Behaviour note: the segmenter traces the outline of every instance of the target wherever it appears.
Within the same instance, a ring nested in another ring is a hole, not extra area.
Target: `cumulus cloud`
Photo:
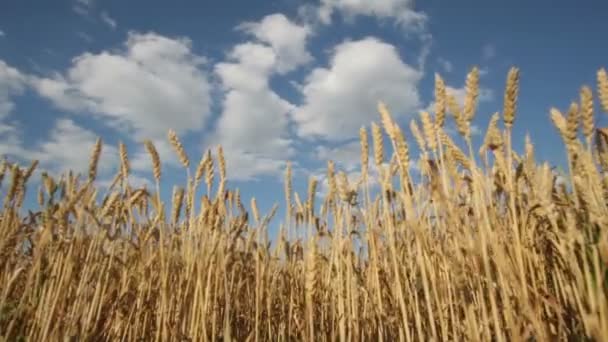
[[[356,136],[359,128],[377,119],[377,105],[379,100],[386,103],[393,115],[397,117],[409,114],[419,107],[420,101],[417,86],[422,76],[421,72],[401,60],[396,48],[375,38],[367,38],[357,41],[348,41],[335,46],[329,67],[313,69],[299,89],[303,95],[303,104],[297,108],[293,116],[298,125],[298,134],[303,137],[321,137],[328,140],[342,140]]]
[[[13,110],[15,105],[12,101],[12,96],[21,94],[25,89],[27,81],[27,76],[23,74],[18,70],[6,64],[4,61],[0,60],[0,119],[7,117],[9,113]]]
[[[347,20],[351,20],[357,16],[373,16],[379,19],[393,19],[403,28],[413,31],[422,31],[426,23],[427,19],[426,14],[414,10],[414,0],[377,0],[373,1],[365,0],[321,0],[321,4],[318,9],[318,14],[320,21],[326,24],[330,23],[335,12],[341,13]]]
[[[201,68],[206,59],[191,52],[191,42],[186,39],[174,39],[151,33],[145,34],[130,33],[123,51],[103,51],[97,54],[85,53],[75,58],[71,67],[63,74],[57,74],[49,78],[38,78],[33,83],[35,89],[43,96],[49,99],[59,108],[70,111],[92,113],[107,123],[124,131],[134,133],[136,138],[164,136],[168,128],[172,128],[179,132],[202,129],[210,114],[210,85],[206,74]]]
[[[282,74],[293,70],[299,66],[311,62],[313,58],[306,48],[306,42],[312,31],[310,27],[305,25],[298,25],[292,22],[282,14],[273,14],[265,17],[259,22],[247,22],[238,26],[238,28],[254,36],[262,42],[269,44],[277,58],[275,67],[278,73]]]
[[[244,42],[233,47],[224,62],[218,63],[215,67],[215,72],[221,79],[224,96],[221,115],[216,124],[213,137],[207,140],[207,145],[221,144],[226,151],[229,177],[233,179],[246,180],[261,175],[274,175],[284,166],[284,160],[294,153],[288,130],[289,119],[288,115],[295,107],[271,89],[269,83],[273,75],[286,73],[312,60],[306,49],[306,42],[310,32],[307,27],[295,24],[282,15],[276,14],[263,18],[260,22],[240,24],[238,28],[255,37],[257,41]]]
[[[360,141],[356,141],[350,142],[336,147],[330,148],[321,145],[316,147],[314,153],[315,159],[324,162],[328,160],[332,160],[341,168],[346,171],[352,172],[353,171],[360,166],[361,150]]]
[[[52,170],[72,170],[86,175],[88,171],[90,152],[97,139],[98,135],[93,132],[78,125],[73,121],[69,119],[58,119],[51,131],[49,138],[27,153],[31,159],[38,159],[42,165]],[[100,158],[99,165],[99,173],[106,173],[115,170],[118,164],[118,153],[116,147],[112,146],[108,144],[104,144]]]

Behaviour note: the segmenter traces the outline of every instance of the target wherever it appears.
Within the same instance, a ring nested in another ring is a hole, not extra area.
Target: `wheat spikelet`
[[[196,184],[199,184],[207,168],[207,164],[208,164],[210,160],[209,157],[209,150],[200,160],[196,170],[195,173],[195,180]]]
[[[338,175],[339,182],[338,183],[338,194],[341,200],[345,202],[349,202],[350,196],[350,187],[349,182],[347,176],[345,172],[341,171]]]
[[[189,160],[184,148],[179,138],[174,130],[170,129],[168,132],[168,138],[174,150],[178,156],[180,160],[180,161],[185,168],[189,168]]]
[[[493,150],[500,148],[503,144],[502,137],[499,130],[497,125],[500,118],[499,113],[495,113],[491,118],[484,138],[484,142],[482,147],[483,149],[487,148]]]
[[[218,157],[218,161],[220,173],[220,178],[221,180],[225,180],[227,179],[226,166],[226,162],[223,149],[221,145],[220,144],[217,148]]]
[[[515,118],[515,114],[517,102],[517,98],[519,86],[519,70],[513,66],[509,71],[506,84],[506,88],[504,96],[504,101],[503,118],[505,125],[507,129],[511,129]]]
[[[42,207],[44,206],[44,202],[45,198],[43,188],[44,187],[40,186],[37,195],[37,201],[39,206]]]
[[[566,131],[566,120],[562,114],[559,110],[555,108],[551,108],[550,111],[550,116],[552,121],[554,125],[559,131],[562,136]]]
[[[98,138],[93,148],[92,153],[90,158],[89,169],[89,179],[91,180],[95,180],[97,173],[98,164],[102,149],[102,139]]]
[[[591,88],[587,86],[583,86],[580,93],[581,119],[582,122],[583,132],[589,143],[592,139],[594,129],[593,106],[593,97]]]
[[[397,126],[395,137],[396,152],[399,159],[400,164],[403,176],[408,173],[410,160],[409,155],[409,147],[405,138],[400,128]]]
[[[207,185],[208,189],[209,194],[210,193],[214,178],[214,169],[215,171],[213,159],[211,155],[211,151],[208,151],[208,161],[206,169],[206,174],[205,181]]]
[[[420,149],[424,153],[426,153],[426,145],[425,140],[416,121],[417,120],[412,119],[410,122],[410,129]]]
[[[361,148],[361,153],[360,160],[361,158],[361,163],[362,179],[366,179],[368,175],[369,161],[369,145],[367,132],[365,127],[361,127],[359,131],[360,142]]]
[[[24,184],[28,182],[29,179],[32,175],[39,163],[39,161],[38,160],[34,160],[31,164],[30,166],[25,173],[23,177],[23,180]]]
[[[596,148],[598,155],[599,162],[604,172],[608,172],[608,128],[598,128],[596,131],[595,142]]]
[[[335,176],[335,165],[333,161],[329,160],[327,165],[327,178],[329,189],[329,198],[333,198],[333,194],[335,194],[337,190],[337,186]]]
[[[470,122],[474,117],[477,100],[479,93],[479,71],[477,67],[474,67],[468,75],[467,75],[465,84],[466,94],[464,101],[464,108],[463,112],[464,116],[464,119]]]
[[[128,179],[130,168],[127,151],[126,145],[122,142],[119,142],[119,153],[121,164],[121,175],[125,180]]]
[[[21,171],[18,165],[17,164],[13,164],[11,169],[12,175],[11,184],[6,196],[7,200],[5,201],[10,201],[14,200],[18,193],[22,176]]]
[[[598,92],[601,105],[604,111],[604,112],[608,113],[608,75],[605,69],[601,68],[597,73]]]
[[[421,114],[421,118],[422,126],[426,142],[427,142],[428,146],[431,150],[436,151],[437,147],[436,134],[435,127],[436,127],[432,121],[431,117],[429,113],[424,110]]]
[[[1,187],[6,171],[8,168],[8,163],[4,157],[2,160],[2,162],[0,165],[0,187]]]
[[[378,110],[380,114],[382,124],[388,136],[392,139],[394,139],[395,124],[394,123],[387,108],[386,107],[381,101],[378,105]]]
[[[183,203],[184,195],[184,189],[180,187],[175,186],[173,190],[173,197],[172,201],[173,205],[171,215],[172,222],[173,224],[177,224]]]
[[[435,74],[435,123],[438,128],[443,127],[445,121],[446,103],[446,87],[444,82],[442,78],[437,74]]]
[[[258,206],[257,207],[257,202],[255,198],[251,198],[250,204],[253,216],[255,222],[258,223],[260,222],[260,216]]]
[[[153,143],[149,140],[145,140],[144,143],[146,149],[151,158],[153,166],[153,174],[156,181],[159,182],[161,177],[161,164],[160,160],[159,155]]]
[[[579,122],[580,113],[578,105],[575,103],[571,103],[566,119],[566,124],[565,137],[568,144],[572,144],[576,141],[577,137]]]
[[[310,218],[314,217],[314,211],[317,182],[317,181],[315,177],[310,177],[308,185],[307,202],[307,204],[308,214]]]
[[[286,205],[286,213],[288,221],[289,219],[292,215],[292,206],[291,195],[293,191],[292,184],[292,169],[291,162],[287,162],[285,176],[284,190]]]
[[[372,137],[373,139],[374,157],[377,168],[381,166],[384,160],[384,155],[383,142],[382,133],[380,127],[376,123],[372,123]]]

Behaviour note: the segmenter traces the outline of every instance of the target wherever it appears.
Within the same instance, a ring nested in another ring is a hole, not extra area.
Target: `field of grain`
[[[563,139],[569,170],[565,182],[559,182],[548,163],[535,160],[533,143],[529,138],[511,136],[512,126],[516,124],[519,71],[513,67],[507,75],[503,111],[492,116],[481,147],[471,144],[471,123],[476,113],[479,71],[474,67],[467,76],[464,107],[448,94],[441,76],[435,76],[435,111],[414,118],[407,130],[393,122],[389,109],[380,102],[378,123],[360,130],[362,177],[354,184],[329,160],[327,170],[328,190],[322,201],[317,198],[318,179],[310,178],[307,195],[294,193],[289,165],[285,177],[286,223],[275,238],[267,232],[276,210],[260,214],[255,199],[246,200],[226,185],[226,165],[221,147],[191,162],[173,130],[167,135],[187,173],[189,183],[174,187],[172,203],[162,203],[159,188],[163,179],[161,161],[152,142],[144,143],[154,164],[155,189],[134,188],[125,181],[130,173],[128,151],[120,144],[121,167],[109,190],[101,190],[95,183],[98,160],[103,147],[100,139],[92,151],[89,174],[79,177],[68,170],[58,178],[42,173],[37,208],[24,215],[24,194],[37,165],[2,164],[4,202],[0,214],[0,341],[106,340],[177,341],[231,340],[246,341],[290,340],[325,341],[507,341],[608,340],[608,176],[608,128],[595,127],[594,116],[608,114],[608,77],[604,68],[597,72],[597,86],[582,86],[579,100],[568,108],[547,113]],[[409,166],[412,159],[420,160],[421,178],[414,181]],[[446,134],[445,121],[454,120],[459,136]],[[380,191],[369,190],[372,167],[380,185]],[[525,151],[512,150],[513,139],[525,140]],[[410,144],[417,143],[420,157],[410,156]]]

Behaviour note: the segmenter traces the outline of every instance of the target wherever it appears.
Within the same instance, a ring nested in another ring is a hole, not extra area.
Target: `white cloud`
[[[114,29],[117,27],[117,23],[116,20],[111,17],[110,16],[106,11],[102,11],[100,15],[101,20],[112,29]]]
[[[6,64],[4,61],[0,60],[0,120],[8,116],[8,115],[14,108],[14,104],[10,98],[14,95],[19,95],[25,90],[25,86],[28,78],[18,70]]]
[[[5,37],[6,35],[4,31],[0,30],[0,37]]]
[[[335,47],[329,68],[315,68],[308,76],[300,89],[304,97],[303,105],[294,112],[294,119],[298,125],[298,134],[303,137],[319,136],[329,140],[340,140],[355,137],[360,127],[378,119],[377,106],[379,100],[385,102],[395,118],[409,114],[419,107],[420,101],[417,86],[423,74],[401,60],[396,48],[375,38],[367,38],[362,40],[345,42]]]
[[[265,17],[259,22],[247,22],[238,26],[239,29],[251,34],[261,41],[270,45],[277,57],[276,64],[276,68],[278,73],[282,74],[293,70],[297,67],[312,61],[312,57],[306,48],[306,41],[312,32],[311,28],[305,25],[300,26],[292,22],[282,14],[273,14]]]
[[[223,146],[227,160],[229,178],[242,180],[251,179],[261,175],[276,175],[285,164],[284,160],[293,154],[292,142],[288,136],[289,113],[296,107],[282,98],[270,88],[269,83],[272,76],[288,72],[310,61],[311,57],[306,48],[306,41],[310,33],[307,27],[294,24],[281,15],[274,14],[263,18],[260,22],[240,24],[238,28],[252,34],[260,42],[246,42],[235,46],[228,55],[228,60],[215,65],[215,73],[221,78],[224,95],[222,113],[216,124],[214,135],[204,142],[209,146],[219,144]]]
[[[88,169],[90,154],[98,136],[93,132],[78,125],[70,119],[58,119],[50,130],[48,138],[35,142],[29,146],[24,145],[22,133],[17,125],[1,125],[3,129],[8,127],[8,132],[3,130],[0,134],[4,139],[0,146],[0,155],[10,156],[23,163],[29,163],[34,160],[38,160],[42,169],[52,173],[57,174],[70,170],[85,177],[88,175]],[[98,166],[98,173],[101,177],[117,170],[118,160],[117,147],[104,143]]]
[[[360,142],[358,140],[344,144],[337,147],[331,148],[322,145],[315,147],[315,159],[322,161],[332,160],[341,168],[347,171],[353,171],[360,166],[361,150]]]
[[[88,169],[90,154],[98,135],[91,131],[77,125],[71,119],[59,119],[52,130],[48,139],[37,146],[27,154],[33,159],[38,159],[44,167],[54,170],[72,170],[75,172],[79,172],[86,176],[88,173]],[[98,169],[100,174],[115,170],[118,163],[118,153],[116,147],[104,143]]]
[[[321,4],[317,12],[322,23],[329,24],[332,20],[332,15],[337,11],[341,13],[347,20],[351,20],[358,15],[373,16],[379,19],[393,19],[403,28],[413,31],[419,31],[423,30],[427,20],[426,14],[414,10],[414,0],[376,0],[372,1],[368,0],[321,0]]]
[[[496,56],[496,49],[494,45],[492,44],[487,44],[482,47],[482,58],[483,60],[487,60],[491,59]]]
[[[72,67],[63,75],[57,74],[50,78],[36,79],[33,85],[41,95],[48,98],[58,107],[69,111],[93,113],[110,125],[135,134],[135,138],[150,137],[164,137],[168,128],[172,128],[179,132],[201,129],[210,115],[210,87],[206,74],[200,67],[206,60],[191,51],[191,42],[186,39],[173,39],[151,33],[145,34],[130,33],[125,45],[125,51],[110,52],[105,50],[98,54],[86,53],[74,58]]]

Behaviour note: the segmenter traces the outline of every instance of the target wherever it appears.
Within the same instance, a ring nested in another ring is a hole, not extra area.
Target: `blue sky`
[[[241,189],[245,199],[255,195],[263,212],[275,202],[283,204],[282,178],[286,159],[294,162],[297,189],[303,193],[308,176],[322,177],[326,159],[335,159],[340,169],[355,175],[358,168],[358,128],[377,120],[376,101],[385,101],[407,134],[408,121],[431,103],[434,74],[439,72],[456,95],[461,94],[466,74],[474,64],[481,69],[482,94],[475,122],[483,131],[492,113],[502,109],[502,92],[509,67],[519,66],[521,73],[519,109],[515,125],[516,147],[521,147],[525,133],[530,132],[539,159],[563,164],[562,144],[548,118],[550,106],[564,110],[577,98],[581,85],[594,86],[597,69],[608,66],[605,21],[608,5],[605,1],[468,1],[352,0],[182,1],[178,4],[158,1],[78,0],[45,1],[7,0],[0,2],[0,154],[23,161],[39,159],[43,168],[55,173],[66,168],[86,171],[90,149],[97,135],[105,139],[100,182],[109,181],[118,168],[117,143],[126,142],[134,170],[133,181],[139,183],[150,181],[150,162],[140,141],[148,137],[156,143],[163,160],[163,193],[170,194],[172,185],[185,178],[166,140],[166,130],[174,128],[184,142],[194,164],[206,149],[222,143],[228,158],[229,187]],[[599,125],[606,125],[606,116],[597,115]]]

